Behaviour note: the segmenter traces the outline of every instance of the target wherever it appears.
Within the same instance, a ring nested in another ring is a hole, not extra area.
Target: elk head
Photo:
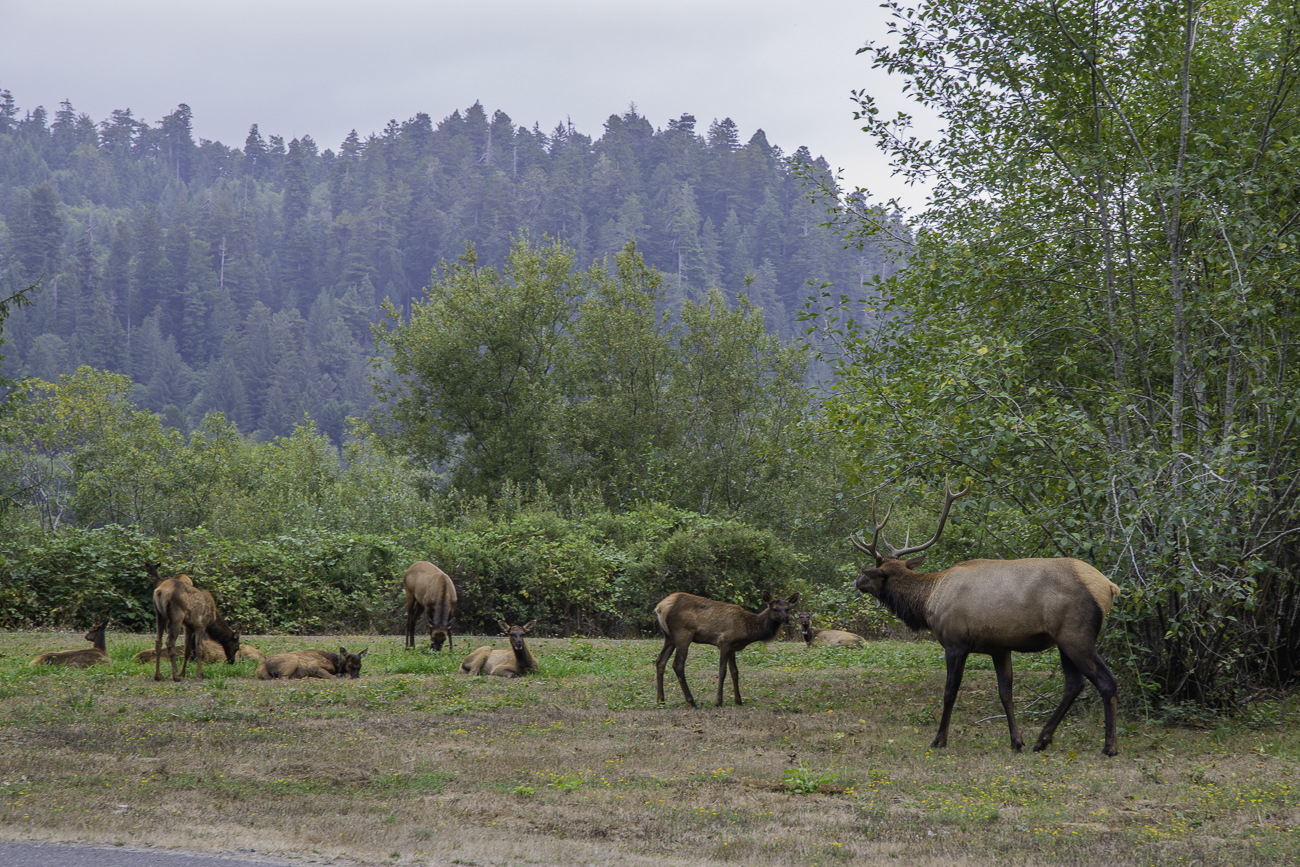
[[[431,650],[435,652],[441,651],[443,644],[450,639],[450,631],[455,624],[455,619],[451,618],[444,626],[430,626],[430,642]]]
[[[338,677],[345,675],[354,679],[359,679],[362,661],[368,652],[368,648],[364,649],[358,653],[348,653],[345,647],[340,646],[339,650],[340,664],[341,670],[335,673]]]
[[[789,623],[789,609],[798,604],[799,594],[795,593],[787,599],[778,597],[774,599],[769,592],[764,591],[761,598],[765,605],[767,610],[772,612],[781,624]]]
[[[498,625],[502,630],[508,639],[511,649],[517,652],[521,652],[525,650],[525,645],[524,636],[535,624],[536,620],[531,620],[521,626],[512,626],[508,624],[503,620],[499,620]]]
[[[873,496],[872,508],[873,536],[870,543],[866,543],[860,533],[849,538],[852,544],[860,551],[870,556],[874,561],[874,566],[865,567],[855,585],[860,592],[867,593],[879,598],[885,583],[889,577],[912,571],[924,563],[926,550],[935,544],[942,534],[952,503],[970,491],[971,483],[955,494],[951,491],[949,483],[945,478],[945,501],[935,533],[929,540],[919,545],[896,549],[883,538],[882,532],[892,512],[892,504],[883,520],[878,522],[876,518],[876,501]],[[904,560],[909,553],[921,555]],[[884,555],[878,553],[878,546],[886,551]]]

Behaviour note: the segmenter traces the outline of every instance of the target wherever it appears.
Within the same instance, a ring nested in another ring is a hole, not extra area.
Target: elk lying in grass
[[[100,620],[84,636],[85,640],[92,642],[93,648],[43,653],[33,658],[30,665],[34,667],[44,665],[54,665],[72,668],[84,668],[99,664],[111,664],[112,660],[106,652],[106,641],[105,636],[107,620]]]
[[[1097,653],[1097,637],[1120,589],[1089,564],[1073,558],[1032,558],[1009,560],[972,560],[960,562],[942,571],[924,574],[913,571],[923,563],[924,554],[904,560],[907,555],[922,553],[940,539],[952,503],[967,492],[970,486],[954,495],[946,483],[945,502],[934,537],[921,545],[895,550],[880,535],[890,515],[878,524],[872,504],[873,538],[868,545],[859,536],[851,539],[856,547],[873,558],[875,564],[864,569],[855,585],[860,592],[871,594],[912,629],[930,629],[945,651],[947,675],[941,724],[931,747],[946,747],[951,715],[969,653],[987,654],[993,658],[1000,698],[1008,721],[1012,749],[1019,751],[1023,746],[1013,707],[1011,653],[1059,649],[1065,684],[1064,698],[1047,722],[1033,749],[1040,752],[1050,744],[1057,726],[1089,680],[1103,698],[1105,718],[1104,754],[1116,756],[1116,678]],[[885,549],[886,555],[877,554],[877,545]]]
[[[685,666],[690,643],[711,644],[720,649],[717,706],[722,706],[726,673],[730,670],[736,706],[742,704],[735,654],[755,641],[771,641],[785,623],[789,623],[789,608],[798,602],[797,592],[787,600],[763,594],[764,608],[757,614],[750,613],[740,606],[679,592],[669,595],[656,606],[655,614],[666,641],[656,661],[657,702],[664,703],[664,672],[669,659],[676,653],[673,668],[687,702],[693,707],[697,706],[685,677]]]
[[[438,567],[426,561],[418,561],[406,571],[404,578],[407,616],[405,647],[415,647],[414,635],[416,622],[422,614],[427,615],[430,637],[430,646],[433,651],[440,651],[445,641],[452,648],[451,635],[457,599],[456,589],[450,577]]]
[[[258,679],[266,680],[279,678],[290,679],[312,677],[331,679],[345,676],[355,679],[359,678],[362,661],[368,652],[368,648],[356,653],[350,653],[341,646],[337,654],[326,651],[312,650],[291,652],[273,655],[259,665],[256,675]]]
[[[155,680],[161,680],[160,665],[164,654],[162,644],[164,629],[167,634],[166,656],[171,662],[173,681],[178,681],[185,676],[189,659],[196,658],[199,679],[203,679],[203,659],[198,650],[210,634],[224,649],[227,663],[233,663],[240,646],[239,636],[222,618],[210,593],[196,588],[188,576],[181,575],[174,578],[161,580],[154,589],[153,600],[156,615]],[[174,645],[177,635],[184,628],[184,651],[181,672],[177,675]]]
[[[206,639],[202,644],[200,652],[202,660],[206,663],[213,663],[220,662],[225,659],[225,650],[221,644],[211,639]],[[148,649],[139,652],[132,658],[135,662],[143,664],[154,661],[160,652],[163,657],[169,659],[174,656],[174,648],[170,649],[165,648],[160,651]],[[235,656],[236,661],[249,660],[263,661],[267,658],[263,652],[248,644],[241,644]]]
[[[506,649],[495,649],[488,645],[477,648],[467,656],[460,666],[461,672],[471,675],[486,675],[513,678],[523,676],[537,669],[538,664],[530,649],[526,646],[524,636],[535,625],[535,621],[529,621],[521,626],[512,626],[503,621],[498,621],[498,625],[509,640],[510,647]]]
[[[818,646],[848,646],[861,647],[865,642],[864,638],[854,633],[840,630],[812,627],[810,613],[804,612],[799,615],[801,627],[801,635],[809,647]]]

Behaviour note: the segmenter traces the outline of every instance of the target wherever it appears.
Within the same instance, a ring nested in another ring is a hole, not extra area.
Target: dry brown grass
[[[401,637],[269,637],[249,642],[269,653],[306,648],[371,647],[360,681],[257,682],[253,662],[209,666],[207,682],[153,683],[152,669],[128,661],[151,637],[109,634],[114,665],[87,671],[38,671],[24,664],[37,650],[72,644],[74,636],[0,634],[0,835],[3,839],[91,841],[401,864],[730,864],[977,863],[1057,864],[1272,863],[1300,860],[1300,794],[1294,786],[1300,740],[1274,704],[1250,718],[1192,730],[1121,718],[1120,758],[1101,756],[1102,726],[1095,702],[1074,711],[1045,755],[1010,753],[993,679],[987,664],[968,672],[947,751],[929,751],[943,684],[942,652],[932,643],[870,642],[866,649],[809,649],[794,641],[752,646],[739,655],[746,706],[690,710],[677,695],[663,709],[653,706],[655,641],[534,640],[541,674],[515,681],[454,674],[462,655],[401,650]],[[1060,679],[1045,656],[1017,658],[1017,692],[1027,730],[1059,697]],[[716,650],[694,647],[687,677],[704,694],[716,675]],[[792,783],[810,787],[827,777],[815,794],[793,794]],[[479,640],[457,638],[465,653]]]

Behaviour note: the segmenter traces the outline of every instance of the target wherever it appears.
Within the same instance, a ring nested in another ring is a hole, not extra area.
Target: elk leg
[[[168,626],[167,645],[166,645],[172,671],[172,678],[173,682],[181,680],[177,672],[174,652],[176,639],[178,633],[182,634],[182,647],[184,651],[184,628],[180,621],[180,612],[171,612]]]
[[[722,650],[720,650],[719,659],[719,675],[716,706],[721,707],[723,704],[724,689],[728,667],[728,662],[731,661],[733,673],[732,679],[735,687],[737,704],[741,704],[738,683],[734,671],[734,652]]]
[[[207,636],[205,627],[201,627],[194,632],[193,647],[192,651],[196,661],[198,677],[200,680],[204,680],[202,648]]]
[[[740,691],[738,675],[738,669],[734,650],[729,654],[728,661],[735,697],[735,702],[738,706],[743,704]]]
[[[163,614],[156,611],[155,673],[155,681],[161,681],[160,670],[160,664],[162,649],[162,638],[165,625]]]
[[[1014,712],[1012,663],[1010,650],[991,654],[996,672],[999,694],[1007,719],[1010,733],[1011,747],[1014,751],[1020,752],[1024,746]]]
[[[689,688],[685,675],[686,660],[688,655],[689,641],[684,645],[678,645],[673,663],[673,670],[677,677],[686,700],[691,707],[698,707]]]
[[[1034,752],[1042,751],[1051,743],[1055,730],[1085,686],[1085,677],[1073,659],[1061,647],[1060,652],[1065,688],[1063,699],[1044,727],[1033,748]]]
[[[950,721],[953,708],[962,680],[968,653],[964,651],[946,650],[945,655],[947,667],[947,677],[944,695],[944,705],[939,729],[931,745],[932,749],[946,747]]]
[[[1105,738],[1102,752],[1108,756],[1114,756],[1118,754],[1117,743],[1116,698],[1117,688],[1117,680],[1109,668],[1093,648],[1087,655],[1081,654],[1083,661],[1078,667],[1084,677],[1094,685],[1103,701],[1105,720]]]
[[[665,669],[668,659],[672,656],[675,646],[670,636],[665,636],[665,643],[656,661],[656,678],[657,702],[662,705],[665,701],[664,688],[663,684]]]
[[[414,637],[415,625],[421,613],[419,603],[413,599],[408,599],[407,608],[407,617],[404,646],[412,649],[415,645]]]

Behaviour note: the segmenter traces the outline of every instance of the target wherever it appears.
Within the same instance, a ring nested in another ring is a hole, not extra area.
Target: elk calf
[[[755,641],[771,641],[783,625],[789,622],[789,607],[797,604],[799,593],[794,594],[787,600],[763,594],[765,606],[758,614],[752,614],[740,606],[679,592],[666,597],[654,608],[658,623],[665,636],[665,642],[656,662],[657,702],[665,702],[663,681],[666,665],[675,652],[673,668],[687,702],[693,707],[697,706],[685,678],[685,666],[690,643],[713,644],[720,651],[717,706],[722,706],[726,673],[730,669],[736,705],[743,705],[735,654]]]
[[[201,648],[201,658],[206,663],[216,663],[225,659],[225,650],[221,644],[211,639],[204,639]],[[165,648],[160,651],[149,649],[138,652],[133,658],[135,662],[143,664],[154,661],[160,652],[164,658],[171,659],[174,655],[174,648],[170,649]],[[236,661],[249,659],[263,662],[266,658],[265,654],[253,646],[241,643],[235,657]]]
[[[107,620],[100,620],[84,636],[85,640],[92,642],[93,648],[43,653],[32,659],[30,665],[34,667],[44,665],[55,665],[73,668],[84,668],[99,664],[111,664],[112,660],[106,652],[106,642],[105,635]]]
[[[485,675],[512,678],[523,676],[537,669],[538,665],[537,661],[525,643],[524,636],[535,625],[535,621],[530,621],[521,626],[512,626],[503,621],[499,621],[498,625],[506,635],[510,645],[509,649],[495,649],[488,645],[477,648],[467,656],[460,666],[461,672],[471,675]]]
[[[865,642],[864,638],[854,633],[834,629],[816,628],[811,626],[811,615],[806,612],[799,614],[801,628],[801,635],[809,647],[818,646],[848,646],[861,647]]]
[[[456,589],[450,577],[435,565],[426,561],[418,561],[405,572],[404,581],[407,614],[405,647],[415,647],[414,633],[416,623],[422,614],[426,614],[430,633],[430,646],[433,651],[440,651],[445,641],[452,648],[451,629],[455,622],[454,614],[457,601]]]
[[[855,585],[860,592],[869,593],[912,629],[929,629],[945,650],[947,675],[942,716],[932,747],[945,747],[954,703],[959,691],[968,654],[977,653],[992,656],[1001,700],[1009,726],[1011,747],[1018,752],[1023,746],[1013,707],[1011,652],[1039,652],[1058,647],[1065,684],[1064,698],[1046,724],[1033,748],[1037,752],[1049,746],[1058,725],[1087,682],[1091,681],[1103,699],[1105,718],[1104,755],[1117,755],[1116,712],[1117,680],[1096,651],[1096,642],[1103,623],[1119,593],[1119,588],[1089,564],[1073,558],[1039,558],[962,561],[942,571],[924,574],[912,571],[922,564],[925,554],[905,560],[906,555],[924,552],[940,538],[952,502],[966,493],[970,487],[954,495],[946,485],[945,502],[934,537],[922,545],[895,550],[880,535],[890,516],[875,524],[875,502],[871,518],[875,527],[870,545],[857,536],[852,543],[875,562],[863,570]],[[888,552],[883,556],[877,553],[877,543]]]
[[[258,668],[256,675],[258,679],[266,680],[279,678],[290,679],[312,677],[330,679],[345,676],[355,679],[359,678],[362,661],[368,652],[368,648],[358,653],[348,653],[345,647],[340,647],[338,654],[325,651],[313,650],[290,652],[274,655],[266,659]]]
[[[239,635],[231,629],[221,616],[210,593],[196,588],[188,576],[181,575],[160,581],[154,589],[153,600],[156,615],[155,680],[161,680],[160,664],[163,657],[162,638],[165,629],[167,634],[166,656],[170,659],[173,681],[179,681],[185,676],[189,659],[196,658],[199,679],[203,679],[203,657],[198,651],[210,633],[224,648],[227,663],[233,663],[240,646]],[[177,634],[184,628],[184,651],[181,672],[177,674],[174,646]]]

